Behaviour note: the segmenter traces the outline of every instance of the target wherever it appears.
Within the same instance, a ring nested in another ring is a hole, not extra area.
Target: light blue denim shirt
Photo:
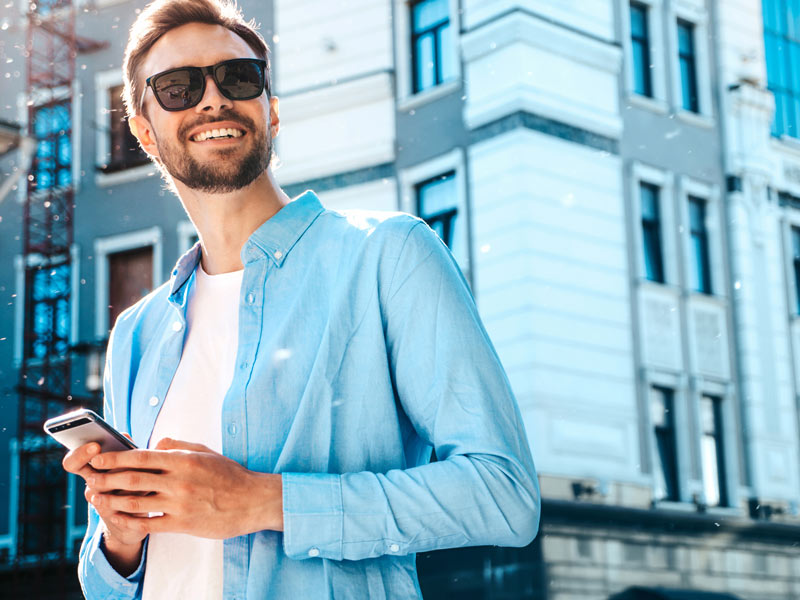
[[[239,339],[234,376],[222,407],[223,454],[253,471],[282,474],[284,532],[263,531],[224,540],[224,599],[420,598],[415,562],[417,552],[472,545],[526,546],[538,529],[540,500],[534,466],[519,411],[503,368],[481,322],[471,293],[449,250],[423,221],[403,213],[325,210],[312,192],[304,193],[259,227],[240,250],[244,271],[239,304]],[[123,313],[116,322],[109,343],[104,383],[105,417],[119,430],[130,433],[139,447],[146,447],[181,356],[185,326],[188,291],[193,284],[201,247],[197,244],[179,260],[170,280]],[[90,505],[87,533],[80,551],[79,577],[87,599],[140,598],[147,551],[138,569],[126,579],[114,571],[103,554],[98,515]],[[439,462],[428,463],[434,447]]]

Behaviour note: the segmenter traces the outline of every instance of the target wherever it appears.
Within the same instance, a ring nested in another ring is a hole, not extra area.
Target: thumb
[[[204,445],[165,437],[160,440],[156,446],[156,449],[160,450],[175,449],[181,449],[199,452],[213,452],[211,449]]]

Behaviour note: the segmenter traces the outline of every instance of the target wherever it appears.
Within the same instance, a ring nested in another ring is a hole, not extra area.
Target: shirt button
[[[249,293],[247,296],[247,301],[249,304],[253,304],[255,300],[255,297],[253,293]]]
[[[390,545],[390,551],[393,552],[398,552],[399,550],[399,545],[395,543]]]
[[[235,423],[231,423],[230,425],[229,423],[228,430],[229,434],[234,435],[236,435],[237,431],[237,428]]]
[[[182,329],[183,326],[181,322],[177,321],[175,321],[172,326],[173,331],[178,332]]]
[[[318,548],[314,547],[315,548],[311,548],[308,552],[308,556],[311,557],[315,557],[319,556],[320,552]]]
[[[245,370],[249,367],[249,363],[247,361],[243,361],[240,366],[241,366],[241,369]]]
[[[149,400],[149,404],[152,406],[156,406],[159,402],[159,400],[157,396],[152,396]]]
[[[278,250],[276,251],[275,251],[273,255],[275,258],[276,259],[280,259],[283,255],[282,251]]]

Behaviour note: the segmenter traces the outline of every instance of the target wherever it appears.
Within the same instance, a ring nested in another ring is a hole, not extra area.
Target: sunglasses
[[[228,60],[207,67],[181,67],[161,72],[146,78],[145,93],[148,86],[152,88],[157,102],[165,111],[179,111],[191,108],[199,104],[206,90],[206,76],[210,74],[222,95],[231,100],[248,100],[256,98],[266,89],[269,96],[269,91],[265,76],[266,60],[245,58]]]

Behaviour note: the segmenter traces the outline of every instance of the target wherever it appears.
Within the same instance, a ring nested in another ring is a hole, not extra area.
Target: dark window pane
[[[654,431],[656,451],[654,470],[656,499],[675,501],[679,500],[678,479],[678,472],[673,407],[673,399],[672,390],[655,386],[650,389],[650,401],[651,415]]]
[[[153,289],[153,251],[152,246],[113,254],[108,257],[109,263],[109,328],[115,323],[116,319],[122,311],[133,304]]]
[[[649,50],[650,43],[647,19],[647,6],[632,3],[630,7],[631,25],[632,65],[635,93],[651,97],[652,93]]]
[[[706,205],[704,199],[690,198],[689,202],[690,232],[692,251],[690,272],[691,276],[691,288],[702,293],[711,294],[711,284],[710,261],[707,230],[705,222],[706,218]]]
[[[454,171],[421,183],[416,186],[418,213],[449,247],[454,251],[453,244],[454,236],[457,219],[457,197]]]
[[[422,30],[428,29],[444,21],[447,21],[449,17],[448,10],[448,0],[424,0],[414,5],[412,10],[414,31],[418,32]]]
[[[452,50],[452,35],[449,18],[449,0],[424,0],[411,5],[412,29],[411,38],[413,75],[412,79],[413,89],[415,93],[437,85],[455,76],[457,58]]]
[[[640,183],[640,189],[642,224],[642,230],[645,272],[646,279],[664,284],[664,279],[660,228],[660,219],[658,201],[658,188],[650,184]]]
[[[696,73],[696,61],[694,45],[694,26],[690,23],[679,20],[678,25],[679,55],[679,60],[681,77],[682,97],[682,107],[686,110],[694,112],[698,112],[699,108]]]
[[[427,34],[416,40],[416,61],[417,91],[421,91],[435,85],[436,77],[434,49],[435,37],[431,34]]]

